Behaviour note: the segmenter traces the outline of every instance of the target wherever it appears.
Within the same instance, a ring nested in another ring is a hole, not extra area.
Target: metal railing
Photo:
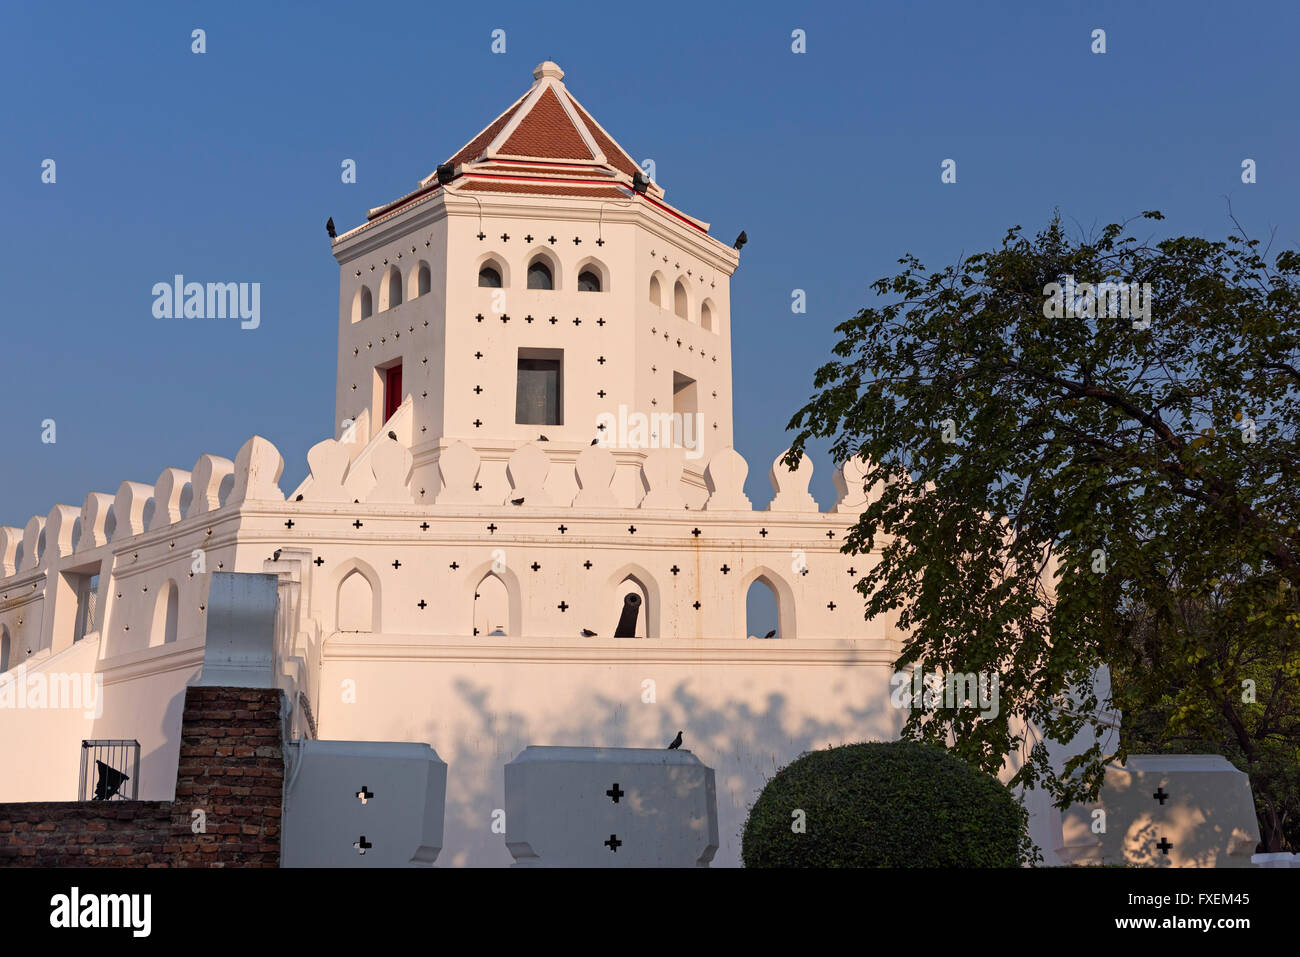
[[[78,801],[136,800],[138,791],[140,743],[133,739],[82,740]]]

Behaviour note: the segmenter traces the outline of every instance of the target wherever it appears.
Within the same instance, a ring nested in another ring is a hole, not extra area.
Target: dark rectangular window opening
[[[384,383],[383,392],[383,422],[387,422],[397,410],[403,401],[402,382],[402,364],[400,361],[394,365],[381,371]]]
[[[556,349],[540,349],[520,348],[518,356],[516,400],[516,424],[548,425],[563,425],[563,351]]]

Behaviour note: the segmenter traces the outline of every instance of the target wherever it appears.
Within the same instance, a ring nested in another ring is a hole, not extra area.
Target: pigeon
[[[583,637],[593,637],[597,635],[597,633],[589,629],[585,628],[580,632]]]
[[[327,233],[330,238],[336,238],[337,236],[335,225],[331,216],[327,221],[326,225]]]
[[[678,749],[682,743],[683,732],[679,730],[674,740],[669,744],[667,749],[672,750]]]
[[[525,500],[524,496],[516,499],[511,499],[511,504],[517,506],[521,506]]]
[[[302,501],[304,496],[301,493],[296,496],[295,501]]]
[[[282,549],[276,549],[273,553],[273,561],[278,561],[280,557]]]
[[[548,437],[543,434],[539,436],[538,442],[539,441],[549,441]]]
[[[595,446],[599,443],[599,439],[597,438],[593,438],[590,444],[591,446]]]
[[[776,632],[775,628],[766,633],[764,637],[765,639],[769,639],[774,638]]]
[[[747,236],[746,232],[742,230],[739,234],[733,246],[739,252],[747,242]]]
[[[397,436],[395,432],[390,430],[387,434],[391,440],[397,440]]]

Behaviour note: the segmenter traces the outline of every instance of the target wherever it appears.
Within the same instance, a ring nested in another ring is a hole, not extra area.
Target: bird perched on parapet
[[[679,730],[674,740],[669,744],[667,749],[671,750],[678,749],[682,743],[683,732]]]
[[[516,499],[511,499],[511,504],[517,506],[521,506],[525,500],[524,496]]]
[[[539,441],[549,441],[548,437],[543,434],[539,436],[538,442]]]
[[[398,437],[395,432],[390,430],[387,434],[390,439],[396,441]]]
[[[295,497],[295,501],[302,501],[304,496],[300,493]]]
[[[733,246],[737,251],[741,250],[747,242],[747,236],[746,232],[742,230],[739,234]]]
[[[766,633],[764,636],[765,639],[770,639],[774,637],[776,633],[775,628]]]
[[[278,561],[280,557],[282,549],[276,549],[273,553],[273,561]]]
[[[597,633],[589,629],[585,628],[581,630],[581,635],[584,637],[592,637],[597,636]]]
[[[336,238],[337,235],[333,218],[329,217],[326,224],[327,233],[330,238]]]
[[[590,442],[591,446],[596,446],[599,442],[599,438],[592,438],[594,439]]]

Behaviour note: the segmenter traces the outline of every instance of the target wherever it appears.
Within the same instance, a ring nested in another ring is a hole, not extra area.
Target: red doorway
[[[402,384],[402,367],[401,362],[383,371],[384,377],[383,421],[387,422],[403,401]]]

